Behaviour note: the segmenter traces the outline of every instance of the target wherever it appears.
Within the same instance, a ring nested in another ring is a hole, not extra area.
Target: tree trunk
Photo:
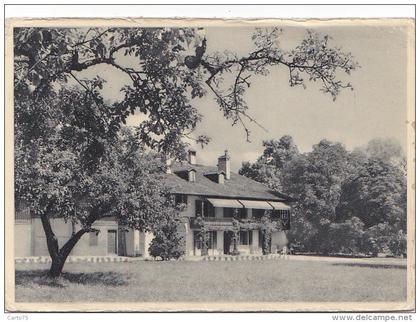
[[[48,275],[51,277],[58,277],[61,275],[65,262],[71,251],[79,240],[87,230],[83,229],[82,229],[77,232],[78,233],[73,234],[67,242],[63,246],[60,250],[57,257],[53,258],[52,257],[52,262]]]
[[[52,262],[50,269],[48,273],[48,276],[55,278],[60,276],[61,274],[66,260],[71,251],[79,240],[88,230],[82,229],[72,235],[69,240],[65,243],[61,249],[59,249],[58,241],[52,229],[50,221],[47,214],[42,214],[41,219],[47,242],[47,246]]]
[[[46,238],[48,252],[49,252],[52,262],[50,271],[48,275],[52,274],[51,276],[57,277],[61,272],[63,264],[62,264],[60,269],[58,269],[60,265],[59,266],[60,261],[58,241],[52,229],[50,221],[47,213],[43,213],[45,214],[41,214],[41,220]],[[59,272],[57,276],[58,270]]]
[[[208,256],[208,247],[207,243],[208,243],[207,237],[207,233],[206,232],[205,237],[203,237],[201,253],[202,256]]]
[[[66,259],[61,256],[56,257],[52,258],[52,263],[49,270],[48,275],[49,277],[56,278],[60,276],[62,272]]]
[[[233,239],[232,237],[233,244],[233,248],[232,255],[236,256],[239,255],[238,247],[239,237],[239,231],[234,231],[233,234]]]
[[[271,238],[271,232],[270,232],[266,230],[264,231],[263,232],[263,241],[262,250],[264,255],[267,255],[271,253],[271,244],[270,246]]]

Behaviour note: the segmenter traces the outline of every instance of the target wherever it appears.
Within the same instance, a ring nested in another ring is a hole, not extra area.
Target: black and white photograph
[[[6,22],[6,63],[9,67],[10,104],[7,108],[13,160],[9,195],[12,201],[6,209],[6,251],[10,288],[6,289],[6,306],[11,311],[249,311],[393,311],[414,309],[414,177],[414,121],[413,117],[414,19],[357,20],[320,20],[188,21],[72,19],[10,20]]]

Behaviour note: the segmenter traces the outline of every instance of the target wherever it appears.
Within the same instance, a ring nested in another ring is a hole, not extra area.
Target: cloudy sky
[[[205,134],[211,138],[211,143],[203,149],[197,147],[198,163],[216,165],[218,156],[227,148],[230,152],[234,172],[240,167],[242,161],[255,161],[262,151],[262,140],[277,139],[286,134],[292,135],[301,152],[311,151],[312,146],[324,138],[334,141],[340,141],[349,149],[366,144],[371,139],[377,137],[395,137],[405,148],[406,142],[406,70],[407,40],[405,27],[348,25],[346,26],[323,26],[315,28],[319,33],[331,35],[330,45],[340,47],[345,51],[351,52],[361,67],[350,76],[342,78],[345,82],[350,81],[354,87],[354,91],[346,90],[341,93],[335,102],[328,95],[321,93],[318,83],[309,83],[306,89],[288,86],[288,70],[284,67],[275,67],[267,77],[253,77],[251,86],[247,91],[246,97],[249,107],[249,114],[256,118],[268,131],[251,124],[251,143],[246,142],[245,131],[239,126],[232,127],[230,122],[223,117],[211,93],[203,98],[194,100],[193,103],[204,117],[202,122],[196,130],[196,134]],[[205,29],[208,45],[208,52],[230,50],[243,55],[252,49],[251,37],[254,29],[250,27],[213,27]],[[304,36],[308,27],[284,26],[281,44],[286,50],[298,44]],[[110,98],[117,94],[119,85],[127,80],[125,75],[119,75],[111,69],[101,73],[110,80],[106,89]],[[128,123],[134,125],[139,122],[139,117],[132,117]]]

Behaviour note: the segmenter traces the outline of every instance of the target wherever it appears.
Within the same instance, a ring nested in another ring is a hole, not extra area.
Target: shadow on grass
[[[93,286],[94,285],[115,287],[120,286],[128,285],[128,281],[129,277],[125,275],[113,272],[101,272],[79,273],[64,272],[59,278],[51,278],[47,276],[47,270],[15,270],[15,282],[16,286],[26,286],[30,284],[33,284],[41,286],[45,286],[62,288],[70,285],[71,284],[77,284]]]
[[[334,263],[331,265],[336,266],[341,266],[360,267],[366,267],[380,269],[407,269],[406,265],[402,264],[389,264],[369,263]]]

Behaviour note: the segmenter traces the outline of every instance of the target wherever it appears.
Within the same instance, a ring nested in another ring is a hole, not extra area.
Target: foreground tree
[[[248,107],[244,98],[245,91],[251,84],[251,75],[267,75],[272,66],[283,66],[288,73],[290,86],[304,86],[306,80],[319,83],[322,91],[331,95],[334,100],[343,88],[351,88],[351,84],[336,77],[343,72],[349,74],[359,66],[350,54],[329,45],[330,38],[311,31],[306,36],[293,50],[283,50],[280,45],[282,32],[279,28],[257,29],[252,37],[255,48],[247,55],[241,57],[230,51],[211,53],[207,53],[207,40],[202,29],[180,28],[98,28],[80,29],[14,28],[15,84],[25,83],[36,96],[45,94],[53,82],[64,86],[73,80],[89,92],[85,79],[80,78],[80,72],[89,70],[96,66],[103,66],[125,74],[131,80],[122,87],[124,98],[115,105],[114,117],[117,122],[113,124],[116,128],[125,121],[129,114],[138,111],[148,116],[148,119],[140,124],[138,129],[144,142],[154,147],[170,149],[173,143],[180,143],[179,138],[190,133],[200,119],[196,109],[191,104],[191,99],[204,96],[209,88],[225,117],[236,123],[242,124],[249,136],[249,130],[245,125],[246,121],[255,122],[247,113]],[[101,83],[96,83],[94,89],[100,89]],[[99,90],[96,97],[100,99],[101,95]]]
[[[81,106],[80,92],[63,90],[59,92],[55,100],[48,103],[54,113],[54,118],[47,118],[43,130],[49,135],[33,139],[27,144],[23,144],[26,137],[19,131],[16,132],[16,142],[20,142],[15,149],[15,199],[17,203],[23,202],[29,206],[33,214],[40,217],[45,233],[48,249],[52,262],[49,273],[50,277],[58,277],[61,273],[67,257],[83,235],[89,232],[97,232],[94,226],[95,222],[105,217],[114,217],[122,226],[145,231],[159,231],[163,224],[162,220],[170,216],[176,217],[177,211],[172,202],[169,194],[159,179],[162,174],[162,166],[155,156],[146,154],[134,135],[128,129],[124,129],[112,140],[106,140],[99,135],[93,135],[95,127],[100,127],[99,119],[94,122],[99,108],[89,105]],[[59,245],[57,237],[52,228],[52,220],[58,218],[74,225],[73,234],[63,245]],[[89,107],[93,109],[92,114],[85,110]],[[79,123],[85,126],[74,126]],[[80,115],[79,108],[83,111]]]
[[[230,52],[207,53],[207,41],[201,29],[179,28],[92,28],[86,29],[14,28],[14,75],[16,178],[15,190],[16,200],[26,200],[32,212],[41,217],[53,263],[50,273],[54,277],[60,274],[66,257],[83,234],[89,231],[96,220],[106,215],[115,215],[122,224],[137,228],[146,229],[153,226],[156,218],[150,214],[170,211],[164,190],[151,175],[152,169],[141,156],[139,147],[144,146],[177,158],[185,158],[185,140],[196,127],[201,117],[192,103],[193,98],[204,96],[209,89],[226,118],[243,126],[248,139],[250,132],[245,122],[257,122],[247,114],[248,107],[244,98],[245,91],[250,85],[251,75],[267,75],[270,67],[278,65],[287,68],[290,86],[303,85],[305,79],[320,83],[322,91],[336,98],[340,90],[352,87],[335,76],[342,72],[349,73],[358,67],[351,55],[329,45],[329,38],[310,31],[295,50],[285,51],[280,46],[281,29],[257,29],[252,37],[255,47],[249,54],[242,57]],[[94,74],[97,67],[113,68],[115,72],[123,73],[130,80],[122,85],[123,98],[110,104],[104,102],[102,91],[105,80]],[[49,221],[57,215],[71,222],[82,226],[60,250]],[[120,142],[120,130],[130,114],[143,113],[146,119],[137,126],[130,148]],[[209,139],[199,135],[195,140],[204,144]],[[93,75],[86,79],[83,72]]]

